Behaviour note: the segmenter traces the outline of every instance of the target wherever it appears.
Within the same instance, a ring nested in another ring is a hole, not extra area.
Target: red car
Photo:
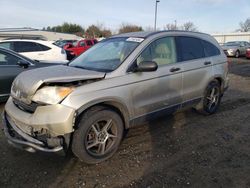
[[[250,49],[249,47],[246,51],[246,58],[249,59],[250,59]]]
[[[69,51],[71,55],[79,56],[81,54],[91,47],[98,42],[96,39],[85,39],[83,40],[82,40],[75,42],[72,44],[71,43],[67,44],[63,47],[65,50]]]

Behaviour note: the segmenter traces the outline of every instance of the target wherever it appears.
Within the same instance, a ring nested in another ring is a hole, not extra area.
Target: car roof
[[[120,34],[112,36],[111,38],[122,37],[132,37],[147,38],[151,36],[156,35],[162,33],[162,34],[166,33],[167,34],[172,33],[176,33],[181,34],[181,33],[198,34],[207,35],[209,34],[198,32],[187,31],[177,30],[165,30],[163,31],[151,31],[133,32]]]
[[[4,40],[0,41],[1,43],[6,42],[33,42],[43,44],[51,44],[55,41],[49,41],[41,40],[37,40],[23,39],[11,39],[9,40]]]
[[[15,41],[22,41],[35,42],[39,42],[43,41],[44,43],[44,40],[39,40],[25,39],[8,39],[0,41],[2,42]]]

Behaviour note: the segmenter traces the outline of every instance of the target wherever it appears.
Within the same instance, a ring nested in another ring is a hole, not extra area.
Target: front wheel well
[[[111,109],[117,113],[121,118],[123,122],[124,128],[124,129],[128,129],[129,127],[129,120],[128,113],[121,104],[115,102],[109,101],[105,102],[103,102],[96,104],[95,104],[87,108],[80,112],[79,113],[77,116],[75,125],[77,126],[78,123],[81,118],[81,116],[85,113],[90,110],[93,111],[99,111],[107,108]]]
[[[223,81],[222,78],[218,77],[217,77],[213,80],[217,80],[219,83],[221,87],[223,85]]]

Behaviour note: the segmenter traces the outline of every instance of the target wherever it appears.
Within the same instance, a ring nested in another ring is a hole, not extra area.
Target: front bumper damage
[[[4,133],[7,138],[9,143],[14,146],[18,148],[20,148],[30,152],[34,152],[37,150],[45,152],[57,152],[62,150],[63,148],[63,146],[59,146],[52,148],[47,147],[43,142],[28,135],[23,132],[12,122],[8,120],[5,113],[3,113],[3,129]]]
[[[48,152],[58,152],[66,148],[69,141],[70,134],[73,132],[73,123],[75,116],[74,110],[67,107],[60,105],[59,109],[60,109],[66,112],[71,112],[66,117],[64,113],[61,114],[56,113],[58,109],[58,106],[40,107],[44,109],[42,109],[43,115],[41,115],[41,109],[37,108],[38,114],[36,112],[32,114],[23,111],[15,106],[11,98],[10,98],[6,104],[4,112],[2,116],[3,122],[3,129],[4,133],[7,138],[9,143],[14,146],[25,150],[31,152],[39,151]],[[63,114],[63,118],[61,115]]]

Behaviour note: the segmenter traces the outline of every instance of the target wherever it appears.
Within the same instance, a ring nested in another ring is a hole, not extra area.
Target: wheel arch
[[[103,100],[87,103],[89,104],[86,104],[77,110],[77,117],[81,116],[82,114],[91,109],[97,107],[106,107],[111,109],[118,113],[122,119],[122,120],[124,124],[124,128],[127,129],[130,127],[129,123],[130,118],[130,114],[128,108],[123,102],[115,100],[111,100],[107,99],[108,100]]]
[[[225,82],[222,76],[220,75],[216,75],[210,79],[209,80],[207,83],[206,88],[211,82],[216,81],[218,81],[221,87],[221,90],[223,93],[224,89],[224,82]]]

